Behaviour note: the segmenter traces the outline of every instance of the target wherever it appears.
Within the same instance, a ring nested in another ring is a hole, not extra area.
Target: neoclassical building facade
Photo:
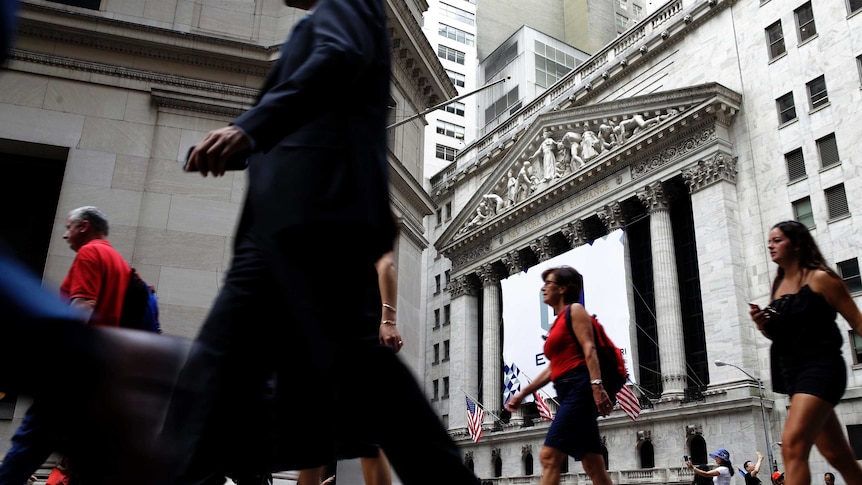
[[[858,168],[862,155],[853,142],[859,116],[861,38],[850,34],[862,27],[858,5],[829,2],[701,0],[671,0],[512,116],[511,120],[467,147],[449,167],[432,178],[430,191],[440,210],[427,223],[433,244],[428,256],[427,385],[437,409],[477,474],[489,483],[537,483],[542,468],[537,458],[548,424],[528,407],[509,417],[503,410],[502,305],[501,280],[620,228],[625,231],[627,293],[606,297],[627,300],[631,311],[632,362],[643,411],[634,422],[619,409],[599,423],[614,483],[690,483],[692,476],[681,461],[685,454],[704,464],[715,447],[729,448],[735,465],[754,458],[759,449],[783,470],[779,442],[789,400],[770,389],[768,342],[749,320],[747,301],[766,303],[775,269],[765,248],[768,229],[780,220],[797,219],[809,226],[827,258],[859,298],[860,214]],[[861,442],[859,342],[839,316],[849,374],[847,391],[837,411],[854,446]],[[483,437],[474,444],[466,430],[465,394],[478,400],[487,409]],[[581,467],[571,459],[563,483],[586,483]],[[817,451],[812,453],[812,474],[817,479],[829,468]]]

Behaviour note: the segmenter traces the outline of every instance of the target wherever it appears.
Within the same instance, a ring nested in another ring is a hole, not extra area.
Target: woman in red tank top
[[[532,394],[552,381],[560,404],[540,453],[540,458],[543,468],[541,485],[555,485],[560,483],[562,466],[569,455],[580,462],[594,485],[611,485],[611,480],[605,468],[603,449],[596,419],[599,415],[606,416],[613,410],[613,403],[602,385],[600,366],[596,348],[591,317],[578,301],[583,287],[583,279],[579,272],[568,266],[559,266],[542,272],[544,302],[553,308],[557,316],[545,344],[544,352],[550,363],[536,378],[506,402],[505,407],[511,412],[516,411],[524,397]],[[567,328],[565,311],[570,311],[571,329]]]

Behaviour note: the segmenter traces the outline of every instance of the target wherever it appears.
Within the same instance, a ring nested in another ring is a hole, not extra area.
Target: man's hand
[[[227,162],[231,156],[240,152],[250,150],[251,143],[243,132],[234,126],[228,126],[210,132],[195,148],[190,155],[185,171],[190,172],[199,171],[205,178],[209,172],[216,177],[224,175]]]

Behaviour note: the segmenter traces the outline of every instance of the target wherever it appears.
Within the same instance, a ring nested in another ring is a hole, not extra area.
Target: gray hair
[[[74,209],[68,213],[68,218],[73,221],[88,221],[93,229],[98,233],[107,236],[109,232],[109,225],[107,217],[101,210],[94,206],[84,206]]]

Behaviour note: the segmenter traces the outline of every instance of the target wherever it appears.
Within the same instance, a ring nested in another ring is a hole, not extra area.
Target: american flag
[[[617,394],[616,398],[622,410],[633,420],[635,420],[641,411],[641,407],[638,399],[630,388],[626,383]]]
[[[540,417],[547,420],[551,421],[555,420],[550,409],[545,400],[539,392],[535,393],[534,392],[534,396],[536,404]]]
[[[466,397],[467,415],[467,427],[470,435],[474,443],[478,442],[482,435],[482,424],[484,420],[485,411],[473,401],[470,397]]]

